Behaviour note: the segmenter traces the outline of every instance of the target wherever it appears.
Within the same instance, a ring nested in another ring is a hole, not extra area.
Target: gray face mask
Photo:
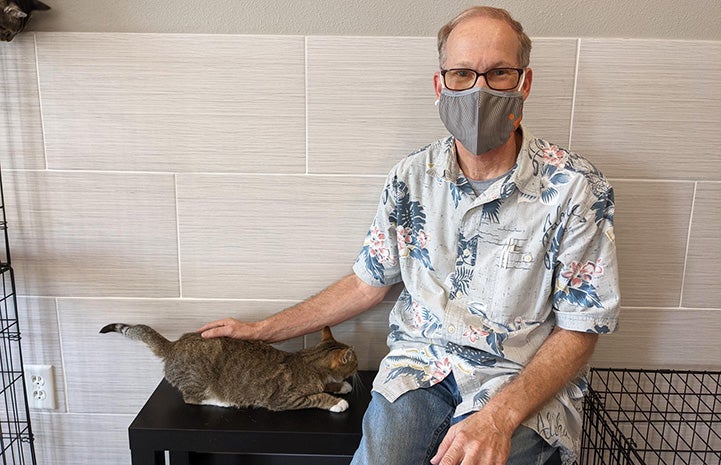
[[[461,91],[451,91],[443,87],[439,101],[439,113],[442,121],[448,130],[467,150],[476,155],[480,155],[500,146],[507,142],[520,123],[522,117],[523,99],[521,92],[496,91],[481,87],[477,87]]]

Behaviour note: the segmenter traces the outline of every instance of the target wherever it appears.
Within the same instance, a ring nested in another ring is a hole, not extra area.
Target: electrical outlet
[[[30,408],[45,409],[55,409],[56,407],[54,374],[52,365],[25,365],[24,368],[26,389]]]

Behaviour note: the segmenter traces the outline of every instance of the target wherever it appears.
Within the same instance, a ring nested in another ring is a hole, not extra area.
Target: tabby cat
[[[49,6],[38,0],[0,0],[0,40],[9,42],[26,27],[31,15],[34,10],[50,10]]]
[[[101,328],[100,333],[118,332],[131,339],[145,342],[156,355],[164,360],[165,378],[180,391],[186,403],[212,405],[227,407],[263,407],[273,411],[309,408],[318,408],[338,412],[344,411],[350,406],[346,400],[328,393],[345,394],[352,390],[351,384],[344,380],[357,373],[357,358],[352,348],[335,340],[328,327],[323,328],[321,341],[317,346],[294,352],[282,351],[264,342],[222,338],[203,339],[198,333],[186,333],[176,341],[169,341],[149,326],[114,323]]]

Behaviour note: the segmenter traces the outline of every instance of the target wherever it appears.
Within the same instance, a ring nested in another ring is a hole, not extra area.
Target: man
[[[523,103],[530,93],[533,74],[528,66],[531,44],[522,27],[503,10],[479,6],[465,11],[440,30],[438,44],[441,70],[433,76],[440,116],[452,136],[429,145],[398,163],[388,176],[379,207],[352,274],[313,297],[263,321],[247,323],[231,319],[216,321],[201,328],[205,337],[227,336],[279,342],[351,319],[382,301],[390,286],[403,281],[405,287],[390,315],[389,353],[381,363],[364,423],[363,438],[352,464],[421,465],[542,464],[558,450],[566,463],[571,463],[579,446],[581,422],[580,405],[585,389],[585,367],[600,334],[615,331],[618,314],[618,288],[613,230],[613,191],[599,172],[583,158],[536,138],[520,126]]]

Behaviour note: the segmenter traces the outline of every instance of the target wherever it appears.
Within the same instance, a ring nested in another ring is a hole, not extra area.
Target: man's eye
[[[488,72],[490,76],[497,77],[505,77],[510,75],[511,74],[511,70],[507,69],[493,69]]]
[[[467,70],[457,70],[453,72],[453,75],[457,78],[466,78],[470,76],[472,74]]]

